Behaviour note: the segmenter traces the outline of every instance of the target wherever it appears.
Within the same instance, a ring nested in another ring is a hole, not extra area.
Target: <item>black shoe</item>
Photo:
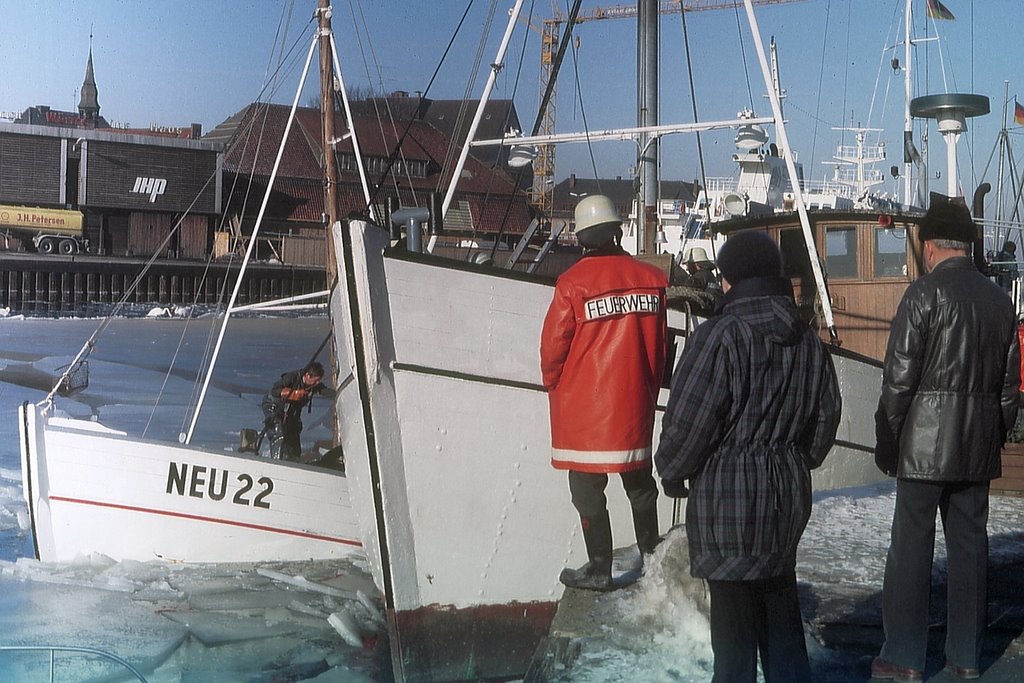
[[[945,670],[950,672],[957,677],[961,679],[971,680],[980,678],[980,670],[975,667],[964,667],[956,664],[947,658],[945,664]]]
[[[874,658],[871,664],[871,676],[873,679],[886,680],[893,680],[899,683],[912,683],[923,680],[923,672],[909,667],[903,667],[890,662],[879,656]]]
[[[607,592],[614,590],[615,586],[612,580],[610,569],[603,569],[590,562],[577,569],[566,568],[561,571],[559,578],[560,582],[569,588]]]

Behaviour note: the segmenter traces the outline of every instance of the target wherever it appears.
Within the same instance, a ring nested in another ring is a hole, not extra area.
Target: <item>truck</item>
[[[38,253],[71,255],[88,251],[89,244],[83,233],[83,216],[81,212],[68,210],[8,205],[0,205],[0,236],[6,237],[7,247],[10,248],[10,239],[15,238],[27,245],[31,245]]]

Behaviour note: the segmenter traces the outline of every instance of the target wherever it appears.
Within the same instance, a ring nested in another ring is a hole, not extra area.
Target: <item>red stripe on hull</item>
[[[213,523],[293,536],[358,547],[362,547],[362,543],[358,541],[287,529],[199,515],[97,501],[58,496],[51,496],[49,500],[54,501],[137,512]]]

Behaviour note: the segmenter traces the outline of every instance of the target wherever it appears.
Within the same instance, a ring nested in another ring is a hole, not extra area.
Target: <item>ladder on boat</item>
[[[537,268],[553,247],[565,226],[564,222],[559,221],[557,227],[553,226],[545,242],[527,267],[526,272],[531,274],[535,272]],[[531,222],[514,249],[505,267],[510,270],[518,263],[528,245],[540,226],[540,222],[535,218]]]

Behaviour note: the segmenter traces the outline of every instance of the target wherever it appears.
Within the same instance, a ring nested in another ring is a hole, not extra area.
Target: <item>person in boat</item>
[[[709,258],[706,251],[703,247],[695,247],[688,250],[685,262],[685,266],[688,277],[688,284],[696,289],[705,290],[718,287],[718,281],[714,271],[714,264]]]
[[[987,524],[990,481],[1001,475],[1001,449],[1017,415],[1021,364],[1016,320],[1012,303],[993,282],[978,271],[970,255],[977,229],[964,201],[932,193],[930,206],[918,229],[926,274],[910,285],[900,303],[892,326],[884,360],[882,389],[876,414],[876,464],[887,475],[897,477],[896,498],[882,590],[884,644],[870,667],[874,678],[922,681],[929,633],[929,599],[937,509],[941,513],[948,557],[946,668],[959,678],[978,678],[982,637],[987,621]]]
[[[833,445],[842,409],[836,373],[825,345],[799,315],[789,280],[782,276],[782,256],[774,241],[762,232],[741,232],[727,239],[717,261],[724,294],[718,313],[703,323],[688,338],[673,376],[655,460],[666,496],[687,497],[686,523],[691,575],[708,581],[715,683],[756,682],[758,653],[766,682],[807,682],[811,677],[799,604],[795,571],[797,547],[812,510],[810,470],[820,466]]]
[[[620,247],[621,219],[611,200],[602,194],[582,198],[575,210],[575,235],[584,249],[583,258],[559,277],[544,321],[540,343],[541,371],[549,399],[552,446],[551,463],[556,469],[567,470],[571,500],[580,517],[588,562],[579,569],[565,568],[558,577],[565,586],[602,591],[612,590],[612,536],[605,494],[609,474],[619,474],[632,509],[636,542],[643,556],[652,553],[658,542],[657,485],[652,473],[651,455],[655,406],[664,370],[666,347],[666,276],[660,269],[633,258]]]
[[[271,458],[298,461],[301,455],[300,437],[302,429],[301,410],[310,405],[313,395],[320,394],[333,399],[334,391],[322,383],[324,372],[322,364],[313,360],[302,369],[282,374],[263,399],[261,406],[264,414],[266,434],[268,439]]]
[[[1011,240],[1007,240],[1003,245],[1001,250],[995,254],[994,260],[996,263],[996,281],[1006,292],[1011,292],[1013,283],[1017,279],[1019,274],[1015,256],[1016,244]]]

